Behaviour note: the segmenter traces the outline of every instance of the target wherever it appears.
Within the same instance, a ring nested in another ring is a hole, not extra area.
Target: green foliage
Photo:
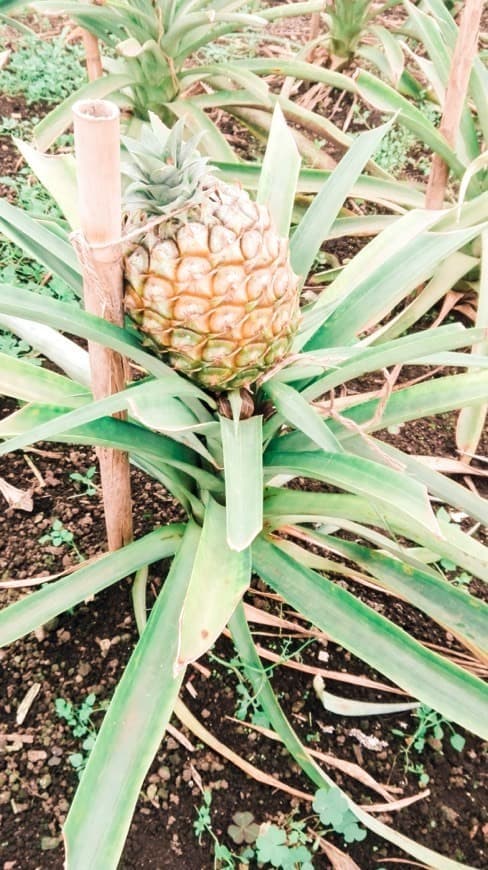
[[[449,559],[446,558],[439,560],[439,566],[446,574],[450,582],[455,586],[459,588],[468,590],[470,584],[473,578],[472,575],[465,571],[460,571],[458,566]]]
[[[212,650],[208,655],[210,660],[216,661],[219,665],[232,673],[237,679],[235,690],[237,695],[235,717],[242,721],[248,720],[255,725],[266,728],[270,728],[270,723],[260,703],[259,692],[255,694],[251,689],[248,676],[238,655],[228,660],[218,657]],[[279,653],[280,657],[278,662],[270,665],[265,668],[266,675],[271,676],[275,668],[282,664],[295,659],[300,661],[301,653],[314,641],[310,640],[302,644],[296,649],[292,649],[293,645],[289,639],[285,639],[280,645]]]
[[[6,67],[0,71],[0,90],[10,95],[23,94],[28,104],[37,102],[56,103],[65,98],[82,85],[86,79],[86,73],[83,65],[84,51],[80,43],[66,44],[67,31],[63,31],[60,35],[49,39],[41,39],[34,35],[25,35],[20,40]]]
[[[427,745],[435,751],[442,752],[442,744],[447,732],[449,732],[449,742],[453,749],[461,753],[464,748],[466,740],[454,727],[451,722],[434,710],[425,705],[421,705],[412,715],[418,719],[418,724],[413,734],[407,735],[399,729],[392,729],[392,733],[405,739],[406,746],[402,750],[404,770],[418,776],[420,785],[427,785],[430,778],[426,771],[423,763],[412,754],[422,755]]]
[[[96,740],[96,730],[92,720],[96,698],[95,694],[90,694],[77,706],[63,698],[56,698],[55,703],[55,709],[58,717],[66,722],[73,736],[79,740],[81,744],[80,751],[73,753],[69,756],[69,762],[78,774],[80,778]]]
[[[401,124],[395,123],[383,138],[374,156],[375,162],[385,171],[395,176],[400,176],[406,172],[420,173],[427,177],[430,171],[431,161],[430,151],[419,151],[418,136]],[[418,105],[424,116],[437,127],[441,117],[439,108],[433,104],[422,101]],[[369,127],[372,112],[364,107],[356,105],[354,109],[354,114],[358,122]]]
[[[69,475],[70,479],[84,488],[81,494],[89,496],[95,495],[99,488],[94,484],[93,479],[96,476],[97,472],[96,466],[92,465],[84,473],[78,472],[74,472]]]
[[[348,802],[338,787],[333,787],[328,790],[320,789],[316,792],[313,803],[313,809],[319,816],[320,820],[323,824],[337,833],[342,835],[346,843],[351,843],[355,841],[361,841],[366,838],[367,833],[364,829],[360,827],[355,816],[349,808]]]
[[[49,544],[55,547],[67,547],[74,550],[80,562],[84,559],[76,544],[73,533],[69,530],[65,528],[61,520],[55,518],[52,523],[51,530],[39,538],[39,544],[44,545]]]
[[[259,833],[259,827],[254,820],[253,814],[249,812],[238,812],[233,815],[233,824],[228,827],[227,832],[233,841],[238,845],[245,843],[249,844],[255,842]]]
[[[61,301],[78,304],[77,297],[64,280],[48,271],[0,233],[0,282],[19,285],[30,291],[51,297]],[[19,206],[32,215],[39,217],[60,218],[60,211],[55,202],[42,185],[32,176],[28,168],[22,167],[14,177],[8,176],[0,177],[0,183],[11,188]],[[9,331],[0,328],[0,351],[15,357],[30,357],[35,364],[41,362],[31,357],[31,347],[25,340],[19,339]],[[2,119],[3,126],[2,131],[14,132],[9,119]],[[17,122],[13,121],[14,128]],[[17,133],[23,132],[17,129]]]
[[[25,341],[16,337],[10,332],[0,329],[0,352],[7,355],[19,358],[27,358],[31,352],[31,346]],[[33,358],[29,360],[34,364],[41,364],[41,361]]]
[[[370,19],[370,12],[372,5],[372,0],[334,0],[328,6],[326,17],[328,24],[328,35],[330,40],[331,52],[338,57],[349,59],[353,56],[360,40],[364,35]]]
[[[256,856],[259,863],[269,863],[273,867],[285,870],[313,870],[312,855],[309,849],[303,844],[296,845],[290,844],[290,840],[285,830],[273,824],[264,825],[256,841]]]
[[[250,388],[255,413],[246,420],[222,418],[225,405],[213,392],[201,390],[146,350],[141,336],[88,315],[73,306],[4,283],[0,295],[0,314],[24,317],[118,350],[145,371],[147,376],[113,396],[95,402],[77,381],[8,357],[0,373],[4,390],[26,402],[20,412],[0,421],[0,456],[39,441],[64,441],[126,450],[139,468],[167,487],[186,511],[187,523],[170,523],[20,600],[0,612],[0,642],[6,645],[104,588],[164,558],[174,559],[147,621],[144,594],[139,609],[141,636],[118,685],[66,821],[65,836],[74,867],[104,870],[117,866],[140,789],[176,703],[187,665],[208,650],[228,624],[252,691],[270,724],[318,790],[315,805],[327,830],[338,830],[346,842],[364,838],[366,827],[413,855],[423,865],[452,870],[456,863],[403,836],[349,800],[311,758],[276,699],[249,628],[242,600],[254,574],[303,618],[428,707],[485,737],[486,686],[471,672],[430,649],[347,587],[352,564],[458,637],[470,648],[486,648],[486,605],[467,592],[455,588],[428,563],[447,557],[474,576],[486,577],[486,547],[435,514],[439,500],[486,523],[486,504],[474,493],[375,435],[386,428],[486,401],[488,369],[475,353],[467,361],[465,350],[486,336],[483,330],[448,326],[382,341],[383,323],[402,302],[454,257],[470,261],[461,250],[486,229],[486,196],[480,196],[458,210],[408,212],[391,221],[305,309],[292,355]],[[359,136],[337,168],[328,177],[291,238],[291,259],[304,281],[320,247],[386,131],[381,128]],[[289,163],[276,157],[276,143],[292,146],[279,111],[258,188],[260,204],[269,204],[285,233],[295,194]],[[405,364],[462,369],[472,363],[468,372],[414,384],[404,382],[373,397],[370,392],[371,375]],[[265,835],[258,845],[279,866],[310,863],[302,832],[288,824]],[[58,272],[65,270],[65,260],[51,238],[39,255]],[[195,827],[198,837],[211,830],[210,798],[205,796]],[[247,539],[235,534],[246,511],[260,521]],[[234,858],[214,834],[216,859],[229,868]],[[347,384],[359,385],[351,404]],[[287,486],[292,479],[300,480],[300,490]],[[128,410],[129,420],[111,416]],[[342,392],[341,403],[332,401],[336,390]],[[303,479],[321,483],[305,489]],[[226,445],[222,431],[233,434]]]
[[[259,826],[250,812],[236,812],[233,817],[233,824],[228,827],[227,833],[236,845],[244,847],[239,854],[235,854],[220,842],[213,829],[211,815],[212,793],[210,789],[203,789],[202,802],[197,809],[197,817],[193,823],[194,831],[200,842],[203,834],[208,834],[213,839],[215,867],[224,870],[235,870],[240,866],[256,862],[260,865],[270,866],[284,870],[313,870],[312,853],[308,847],[311,840],[305,830],[305,823],[288,819],[281,827],[267,823]]]
[[[229,850],[227,846],[220,841],[213,830],[211,814],[212,794],[211,789],[205,788],[202,794],[202,802],[197,809],[197,817],[193,823],[193,828],[200,844],[204,834],[208,834],[211,838],[213,842],[214,856],[214,867],[218,870],[235,870],[238,865],[235,860],[240,861],[242,856],[238,856]]]

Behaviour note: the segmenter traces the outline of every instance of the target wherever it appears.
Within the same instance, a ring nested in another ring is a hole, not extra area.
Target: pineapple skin
[[[128,216],[124,227],[126,234],[140,227],[142,236],[127,248],[124,259],[125,309],[156,351],[166,358],[171,366],[207,389],[219,392],[249,386],[265,371],[285,357],[289,350],[300,320],[298,280],[290,265],[288,239],[280,238],[274,229],[268,209],[253,202],[241,187],[208,177],[198,202],[183,209],[144,232],[145,213],[137,210]]]

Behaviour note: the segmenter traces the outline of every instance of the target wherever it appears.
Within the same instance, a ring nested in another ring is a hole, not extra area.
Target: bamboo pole
[[[121,196],[119,108],[109,101],[78,101],[73,107],[80,227],[83,238],[81,246],[85,307],[87,311],[118,325],[123,325],[123,287],[121,254],[118,242],[121,232]],[[100,447],[97,452],[99,461],[109,550],[115,550],[132,540],[132,521],[129,463],[127,453]],[[127,367],[122,355],[90,341],[89,352],[93,397],[98,400],[123,389],[127,379]]]
[[[453,55],[451,68],[445,95],[444,108],[439,130],[451,147],[455,148],[457,136],[464,104],[466,98],[473,61],[476,56],[479,30],[484,0],[466,0],[460,22],[458,35]],[[438,154],[434,154],[428,184],[426,198],[426,208],[434,209],[443,208],[444,198],[449,172],[448,166]]]

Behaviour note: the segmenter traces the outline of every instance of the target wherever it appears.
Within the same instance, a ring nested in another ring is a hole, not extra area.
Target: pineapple
[[[125,192],[124,234],[130,236],[124,255],[125,309],[158,353],[165,356],[173,367],[206,388],[219,392],[249,386],[264,371],[282,359],[288,352],[299,321],[299,297],[296,277],[290,265],[288,240],[277,236],[268,209],[252,201],[247,193],[238,186],[225,183],[209,173],[206,160],[197,153],[195,141],[183,143],[180,123],[170,132],[154,115],[139,141],[124,139],[131,161],[124,169],[129,182]]]

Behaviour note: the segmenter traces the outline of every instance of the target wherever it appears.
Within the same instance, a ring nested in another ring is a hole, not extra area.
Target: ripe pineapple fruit
[[[288,351],[299,320],[299,298],[296,278],[290,265],[288,240],[279,237],[274,229],[268,209],[252,201],[247,193],[236,185],[230,185],[209,174],[206,162],[196,151],[195,142],[183,143],[180,123],[170,133],[157,117],[151,116],[151,127],[146,127],[140,141],[124,139],[132,161],[124,168],[129,180],[125,193],[126,213],[123,231],[128,235],[140,228],[141,235],[127,243],[124,260],[125,308],[159,353],[165,355],[172,366],[204,387],[218,392],[250,385],[264,371],[283,358]],[[160,215],[167,215],[167,219],[147,227],[148,222]]]

